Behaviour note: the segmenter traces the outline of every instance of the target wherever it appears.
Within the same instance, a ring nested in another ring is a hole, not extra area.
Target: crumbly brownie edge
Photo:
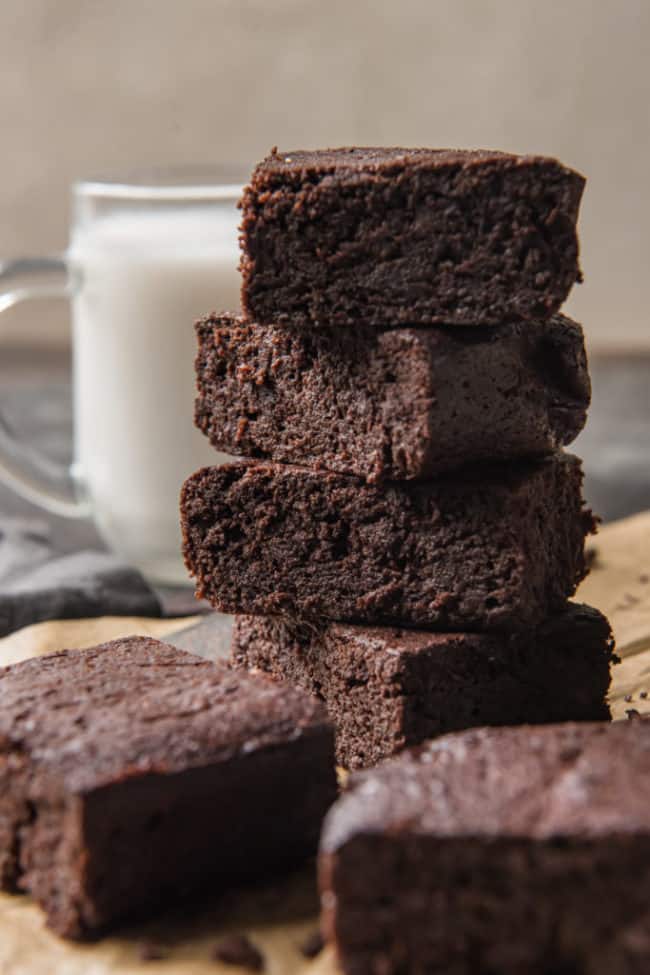
[[[590,607],[570,603],[566,611],[527,634],[446,634],[338,624],[307,626],[298,622],[262,617],[235,617],[231,652],[234,665],[262,671],[291,682],[324,700],[336,729],[337,760],[344,767],[353,769],[371,766],[404,748],[445,733],[479,725],[535,724],[562,721],[607,721],[610,717],[606,696],[610,681],[610,664],[616,660],[611,630],[604,616]]]
[[[584,424],[591,394],[581,326],[558,314],[546,323],[501,325],[489,330],[478,328],[318,329],[310,332],[273,325],[263,326],[226,315],[209,317],[198,322],[196,424],[217,450],[286,463],[306,464],[375,481],[430,478],[472,463],[540,455],[572,441]],[[475,368],[480,354],[481,370]]]
[[[387,975],[400,975],[417,964],[422,970],[453,971],[459,975],[476,975],[477,970],[508,975],[547,975],[552,972],[644,972],[650,950],[647,928],[647,900],[650,893],[650,839],[646,836],[615,836],[606,842],[582,841],[531,843],[522,838],[497,839],[488,843],[465,838],[440,842],[427,837],[360,834],[334,853],[322,854],[319,861],[323,932],[334,947],[342,970],[351,975],[378,970]]]
[[[368,486],[353,478],[284,465],[264,463],[242,463],[201,470],[184,482],[181,507],[186,565],[198,583],[197,592],[221,611],[451,630],[523,630],[561,609],[585,573],[584,538],[594,527],[593,515],[583,507],[581,492],[582,472],[577,458],[560,453],[532,465],[504,465],[463,471],[461,477],[413,485]]]
[[[575,224],[585,180],[553,159],[493,154],[464,165],[457,157],[440,165],[403,156],[403,164],[358,171],[277,170],[258,167],[242,198],[242,304],[249,318],[265,323],[347,327],[360,325],[417,324],[493,325],[501,320],[546,318],[558,310],[574,282],[581,280]],[[361,216],[375,213],[378,229],[371,238],[356,236]],[[446,208],[421,209],[432,198],[450,200]],[[453,215],[457,198],[467,196],[459,214]],[[412,234],[417,209],[418,238]],[[539,206],[544,191],[549,199]]]
[[[83,651],[66,651],[0,669],[0,878],[4,889],[28,891],[45,910],[49,926],[63,936],[75,939],[94,937],[124,915],[143,915],[176,898],[179,889],[198,890],[216,878],[242,878],[255,870],[281,869],[314,852],[322,818],[336,795],[333,730],[321,704],[292,688],[235,672],[147,638],[131,638]],[[224,722],[224,705],[232,713],[234,698],[244,693],[253,698],[259,714],[238,713],[234,720],[237,742]],[[263,804],[253,804],[247,814],[244,801],[266,775],[277,787]],[[221,816],[220,836],[241,832],[238,842],[219,847],[206,841]],[[278,826],[272,848],[264,840],[269,820]],[[131,711],[129,687],[137,685],[136,717]],[[238,793],[245,808],[232,818]],[[181,732],[173,734],[173,721],[182,724]],[[128,723],[129,741],[119,736]],[[258,808],[266,819],[255,825]],[[223,803],[223,788],[233,801]]]

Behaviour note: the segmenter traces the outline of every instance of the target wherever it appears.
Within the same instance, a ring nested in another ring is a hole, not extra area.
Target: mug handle
[[[90,504],[82,495],[79,483],[70,467],[60,465],[20,443],[0,411],[0,480],[31,502],[56,515],[71,518],[83,518],[90,516]],[[71,279],[67,262],[63,256],[20,259],[0,263],[0,312],[27,300],[60,297],[69,298],[72,292]]]

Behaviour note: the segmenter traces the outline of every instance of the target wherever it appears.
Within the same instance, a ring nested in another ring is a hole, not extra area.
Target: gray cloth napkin
[[[162,616],[162,607],[158,597],[139,572],[121,562],[116,556],[101,551],[87,550],[65,555],[56,554],[51,544],[49,529],[44,522],[0,517],[0,638],[24,626],[44,620],[116,615]]]

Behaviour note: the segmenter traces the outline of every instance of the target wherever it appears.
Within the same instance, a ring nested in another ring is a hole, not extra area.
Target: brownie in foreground
[[[45,910],[49,926],[65,937],[82,938],[98,933],[120,918],[150,912],[193,890],[224,888],[228,883],[290,865],[315,851],[322,818],[336,795],[333,735],[322,704],[296,689],[212,663],[150,639],[134,637],[83,651],[65,651],[0,670],[0,887],[29,892]]]
[[[491,329],[442,327],[381,329],[375,328],[300,330],[275,325],[263,326],[225,315],[204,319],[196,325],[198,338],[196,423],[219,451],[319,467],[376,480],[426,479],[473,462],[543,454],[572,441],[584,425],[590,398],[590,385],[581,326],[558,314],[547,322],[509,323]]]
[[[377,148],[347,148],[309,152],[274,152],[258,165],[242,197],[242,304],[249,319],[265,323],[338,326],[418,324],[494,325],[507,320],[547,318],[557,310],[580,277],[576,224],[585,178],[549,157],[514,155],[488,150]]]
[[[610,665],[614,659],[612,631],[605,617],[594,608],[570,603],[566,610],[529,632],[514,634],[441,633],[332,623],[318,628],[267,617],[236,617],[233,633],[232,658],[235,665],[269,673],[277,679],[285,679],[323,699],[336,729],[337,760],[345,768],[367,767],[407,747],[444,733],[477,726],[608,720],[610,715],[606,697],[610,682]]]
[[[401,975],[415,971],[461,975],[642,975],[650,970],[650,724],[633,722],[471,730],[446,736],[353,777],[349,790],[328,814],[321,839],[320,874],[324,934],[334,944],[345,975]]]
[[[269,463],[241,463],[202,469],[185,481],[181,502],[186,564],[198,582],[197,593],[225,612],[452,629],[521,630],[562,609],[585,572],[584,537],[593,527],[593,516],[582,507],[580,463],[574,456],[558,453],[535,463],[479,466],[436,481],[371,486],[356,478]]]

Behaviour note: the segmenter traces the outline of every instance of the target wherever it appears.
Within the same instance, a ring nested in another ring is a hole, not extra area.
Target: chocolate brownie
[[[66,651],[0,669],[0,886],[28,891],[45,910],[49,926],[64,937],[83,938],[101,931],[122,917],[149,912],[182,894],[207,886],[212,890],[249,876],[284,867],[315,851],[322,817],[336,795],[333,733],[321,703],[292,687],[209,662],[151,639],[134,637],[83,651]]]
[[[482,725],[505,725],[608,720],[610,716],[606,699],[613,656],[613,637],[605,616],[589,606],[569,604],[565,610],[530,631],[517,634],[439,633],[335,623],[319,627],[295,624],[270,617],[235,617],[231,658],[236,665],[266,672],[278,679],[285,679],[323,699],[335,726],[338,762],[347,769],[369,766],[402,749],[447,732]]]
[[[312,152],[272,152],[255,170],[242,198],[242,299],[247,318],[264,323],[349,327],[410,324],[494,325],[504,321],[545,319],[557,311],[580,276],[576,224],[585,178],[549,157],[516,155],[486,150],[375,148],[347,148]]]
[[[206,318],[197,324],[198,339],[196,423],[217,449],[250,457],[267,457],[275,461],[313,465],[374,480],[426,478],[475,462],[546,453],[571,441],[583,427],[590,398],[590,385],[581,326],[559,315],[546,322],[503,324],[492,329],[451,327],[384,329],[375,328],[299,330],[278,326],[262,326],[226,315]]]
[[[440,972],[468,975],[641,975],[650,970],[650,725],[632,724],[578,724],[471,730],[443,737],[354,777],[348,793],[329,811],[321,841],[320,876],[324,933],[334,944],[345,975]]]
[[[378,488],[353,477],[267,463],[241,463],[201,469],[186,481],[181,498],[185,560],[198,583],[197,594],[225,612],[427,627],[445,630],[523,630],[561,609],[585,573],[584,537],[594,526],[593,515],[582,508],[580,463],[576,457],[558,452],[534,463],[474,467],[432,482],[394,482]]]

